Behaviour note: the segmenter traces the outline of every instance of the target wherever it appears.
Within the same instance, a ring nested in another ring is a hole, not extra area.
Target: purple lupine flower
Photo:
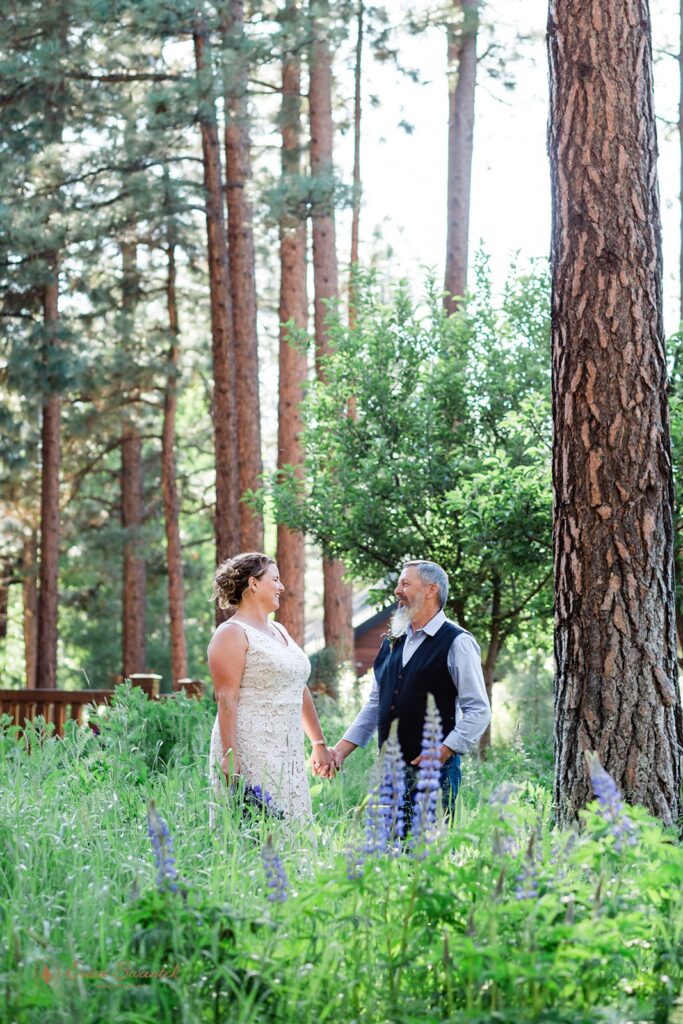
[[[536,899],[539,894],[538,861],[537,851],[538,847],[538,835],[532,832],[527,849],[521,871],[516,877],[515,896],[517,900],[530,899]]]
[[[519,787],[515,783],[503,782],[490,795],[488,803],[496,810],[501,827],[493,830],[492,839],[494,856],[514,855],[517,853],[517,844],[511,830],[513,824],[505,809],[513,795]]]
[[[424,724],[421,754],[414,805],[411,847],[415,848],[421,845],[429,843],[433,837],[436,825],[436,811],[440,789],[440,773],[441,769],[440,752],[442,733],[441,719],[433,695],[428,693],[426,716]]]
[[[262,856],[267,885],[269,890],[268,897],[269,902],[283,902],[287,900],[289,892],[289,883],[281,860],[273,844],[272,835],[269,834],[262,849]]]
[[[402,839],[405,831],[404,801],[406,788],[405,779],[405,767],[398,739],[398,720],[392,723],[389,736],[383,748],[381,759],[381,773],[379,791],[379,811],[383,824],[383,834],[385,838],[385,847],[389,853],[400,852]]]
[[[591,783],[598,802],[601,814],[610,827],[610,832],[614,838],[614,848],[617,853],[622,850],[624,842],[630,845],[636,844],[637,840],[633,826],[626,814],[623,799],[614,779],[601,764],[597,754],[593,752],[587,752],[586,757]]]
[[[346,847],[346,874],[349,881],[354,881],[362,877],[365,858],[364,848],[362,843],[355,839]]]
[[[176,883],[178,876],[175,866],[173,843],[167,824],[157,811],[153,800],[148,800],[148,834],[151,840],[157,869],[157,887],[177,893],[178,887]]]
[[[280,820],[284,820],[284,814],[276,805],[270,793],[257,784],[253,786],[245,784],[243,789],[242,796],[244,808],[252,808],[269,816]]]
[[[361,852],[366,856],[371,856],[386,851],[387,835],[385,825],[385,820],[380,801],[381,775],[381,758],[374,768],[371,785],[369,790],[365,813],[365,841]]]

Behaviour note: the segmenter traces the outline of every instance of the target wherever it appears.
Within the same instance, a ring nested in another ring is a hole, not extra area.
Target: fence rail
[[[36,688],[19,690],[0,689],[0,713],[8,714],[14,724],[20,727],[42,715],[46,722],[53,722],[56,735],[62,737],[66,720],[75,720],[80,724],[84,723],[86,709],[90,706],[99,706],[109,704],[114,694],[114,689],[90,690],[64,690]],[[149,699],[157,699],[174,695],[158,693],[159,676],[136,676],[133,683],[144,691]],[[201,680],[180,680],[173,693],[184,691],[190,696],[201,696],[205,688]]]

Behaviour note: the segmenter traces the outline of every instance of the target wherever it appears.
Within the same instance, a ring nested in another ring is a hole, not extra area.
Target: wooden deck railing
[[[85,718],[85,710],[90,706],[99,706],[109,704],[114,694],[114,689],[68,691],[64,690],[35,688],[19,690],[0,689],[0,713],[9,714],[14,725],[21,727],[28,721],[34,721],[36,717],[42,715],[46,722],[53,722],[56,736],[63,736],[65,722],[70,719],[83,725]],[[174,694],[158,694],[159,675],[139,675],[133,678],[134,685],[140,686],[146,693],[149,699],[163,698]],[[174,689],[174,693],[184,690],[189,696],[202,696],[204,686],[201,680],[182,679]]]

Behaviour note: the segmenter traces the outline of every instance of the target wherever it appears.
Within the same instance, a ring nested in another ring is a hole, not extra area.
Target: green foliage
[[[345,1017],[363,1024],[432,1024],[439,1021],[584,1024],[628,1020],[674,1024],[683,1004],[683,848],[640,808],[628,811],[637,842],[616,851],[613,831],[594,804],[584,814],[581,832],[559,832],[551,822],[550,752],[517,745],[493,754],[486,764],[466,760],[454,827],[431,847],[425,858],[372,856],[354,881],[346,876],[348,846],[362,838],[362,809],[356,809],[367,789],[371,756],[358,750],[335,782],[314,785],[315,821],[300,831],[274,820],[247,820],[226,801],[216,833],[208,831],[206,764],[211,714],[199,701],[191,713],[183,700],[165,702],[175,726],[167,731],[166,770],[157,757],[139,780],[140,749],[153,753],[154,740],[144,734],[160,710],[121,689],[117,695],[116,716],[99,736],[70,722],[64,740],[54,740],[39,723],[28,728],[25,742],[8,730],[0,731],[0,964],[4,981],[5,1019],[25,1024],[82,1020],[279,1022]],[[146,819],[146,798],[153,798],[174,839],[179,891],[157,890]],[[286,903],[269,902],[261,850],[269,833],[289,879],[290,895]],[[331,735],[340,727],[339,710],[322,702],[323,725]]]
[[[357,326],[351,330],[332,307],[328,313],[333,354],[324,361],[324,379],[311,384],[304,402],[305,479],[301,481],[292,469],[280,473],[270,487],[278,520],[311,533],[328,553],[343,559],[351,575],[361,580],[382,578],[376,595],[382,599],[392,590],[400,563],[407,558],[428,557],[443,565],[451,579],[450,607],[461,622],[499,647],[509,638],[542,630],[550,614],[551,524],[548,282],[546,272],[513,273],[499,303],[492,295],[486,261],[480,257],[473,296],[464,310],[450,318],[444,313],[439,292],[431,285],[422,306],[415,303],[404,284],[398,287],[390,305],[382,301],[379,285],[372,274],[358,275]]]
[[[137,780],[145,783],[151,771],[166,771],[171,764],[192,765],[205,754],[205,736],[215,714],[215,705],[212,699],[199,700],[189,697],[182,691],[171,697],[150,701],[142,689],[128,684],[116,688],[112,703],[99,723],[101,741],[108,757],[126,757],[137,766]]]

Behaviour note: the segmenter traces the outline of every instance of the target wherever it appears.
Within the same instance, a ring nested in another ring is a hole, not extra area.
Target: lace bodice
[[[303,691],[311,669],[309,658],[280,624],[275,626],[287,640],[287,645],[246,623],[233,619],[244,631],[248,642],[244,669],[239,692],[236,720],[236,740],[241,773],[249,785],[261,787],[262,791],[269,793],[277,807],[292,817],[305,818],[311,816],[311,803],[305,767],[302,719]],[[217,713],[212,732],[210,752],[210,776],[214,793],[218,795],[226,791],[218,764],[223,754]],[[209,820],[214,824],[216,807],[212,801]]]

